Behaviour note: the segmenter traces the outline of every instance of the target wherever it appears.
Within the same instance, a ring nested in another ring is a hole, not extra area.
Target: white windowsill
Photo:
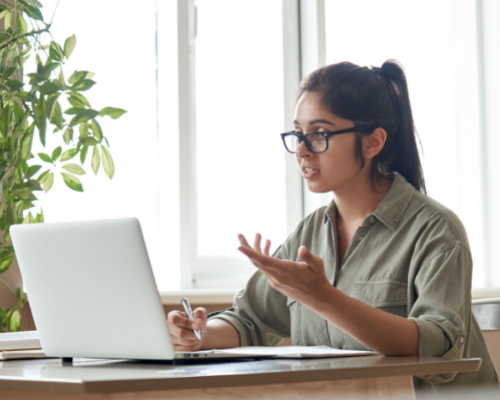
[[[472,292],[472,299],[492,298],[496,298],[500,297],[500,288],[486,288],[482,289],[473,289]]]
[[[183,297],[188,297],[190,304],[232,304],[234,295],[241,289],[184,289],[184,290],[164,292],[160,293],[163,306],[164,305],[178,305]]]
[[[188,298],[191,304],[232,304],[234,295],[241,289],[185,289],[185,290],[162,292],[160,293],[163,306],[164,305],[179,305],[181,298],[186,297]],[[472,289],[472,299],[491,298],[495,298],[500,297],[500,288],[489,288],[485,289]]]

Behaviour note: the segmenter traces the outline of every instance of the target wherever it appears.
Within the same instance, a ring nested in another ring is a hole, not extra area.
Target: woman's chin
[[[313,182],[307,181],[307,186],[309,191],[315,193],[326,193],[331,191],[331,189],[327,187],[325,186],[327,185],[322,185],[316,182]]]

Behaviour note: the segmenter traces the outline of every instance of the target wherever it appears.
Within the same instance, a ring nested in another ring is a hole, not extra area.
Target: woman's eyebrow
[[[309,125],[313,125],[319,123],[323,123],[328,124],[334,126],[336,125],[333,123],[323,119],[316,119],[309,122]],[[297,125],[301,126],[300,125],[296,119],[295,121],[294,119],[293,124]]]

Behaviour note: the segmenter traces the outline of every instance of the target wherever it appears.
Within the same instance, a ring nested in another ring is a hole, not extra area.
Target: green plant
[[[51,24],[44,22],[41,10],[42,4],[35,0],[0,0],[0,16],[4,29],[0,29],[0,229],[0,275],[8,270],[15,256],[10,240],[10,228],[13,224],[40,223],[44,221],[43,211],[31,213],[37,199],[35,191],[50,191],[58,171],[65,184],[72,190],[82,192],[84,188],[77,176],[85,174],[84,166],[89,150],[91,150],[90,165],[96,175],[101,165],[110,180],[114,174],[114,162],[108,149],[109,144],[98,122],[99,117],[109,116],[114,119],[119,118],[125,111],[121,109],[109,107],[99,110],[94,110],[82,92],[89,90],[95,83],[92,79],[93,73],[86,71],[74,71],[66,82],[62,67],[75,48],[76,39],[74,35],[66,39],[63,47],[52,39],[48,44],[41,44],[41,35],[50,33]],[[19,331],[21,322],[20,310],[28,301],[21,287],[15,290],[0,278],[0,282],[15,294],[17,303],[5,309],[0,306],[0,331]],[[48,152],[38,153],[36,158],[31,152],[33,141],[39,139],[42,145],[46,146],[46,135],[49,128],[60,135],[60,145]],[[27,73],[24,67],[27,60],[33,55],[35,59],[36,70]],[[70,103],[63,112],[62,101]],[[79,164],[71,160],[79,157]]]

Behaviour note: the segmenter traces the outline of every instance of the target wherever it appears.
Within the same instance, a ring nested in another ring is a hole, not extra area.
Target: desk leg
[[[164,400],[262,400],[295,400],[299,399],[318,400],[416,400],[411,376],[377,378],[352,380],[295,383],[211,388],[207,389],[195,389],[160,391],[116,393],[102,394],[88,394],[37,392],[14,390],[0,390],[0,399],[5,400]]]

